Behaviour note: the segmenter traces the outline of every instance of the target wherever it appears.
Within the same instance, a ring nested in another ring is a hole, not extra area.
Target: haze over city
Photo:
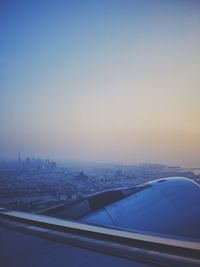
[[[194,167],[200,166],[200,72],[200,1],[179,1],[135,1],[121,0],[83,1],[18,1],[1,1],[0,6],[0,91],[0,158],[16,158],[19,146],[23,155],[41,156],[64,161],[92,161],[115,162],[126,164],[132,164],[145,162],[178,165]]]

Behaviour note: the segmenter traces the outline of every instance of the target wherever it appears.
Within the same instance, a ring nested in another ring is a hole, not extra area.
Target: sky
[[[0,159],[16,158],[19,147],[23,157],[30,156],[46,157],[59,161],[78,161],[113,162],[125,164],[147,163],[156,163],[187,166],[200,166],[200,5],[200,1],[186,0],[96,0],[14,1],[0,1]]]

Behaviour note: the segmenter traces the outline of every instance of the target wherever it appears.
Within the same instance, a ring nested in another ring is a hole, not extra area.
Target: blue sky
[[[24,155],[39,155],[60,160],[81,160],[129,163],[146,162],[155,162],[188,165],[199,165],[200,151],[199,100],[200,70],[200,6],[199,1],[116,1],[86,1],[1,1],[0,8],[1,37],[0,44],[0,120],[1,124],[0,141],[0,157],[15,157],[19,145]]]

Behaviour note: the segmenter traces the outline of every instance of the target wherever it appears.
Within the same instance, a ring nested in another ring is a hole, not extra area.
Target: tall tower
[[[18,148],[18,164],[21,164],[21,157],[20,148]]]

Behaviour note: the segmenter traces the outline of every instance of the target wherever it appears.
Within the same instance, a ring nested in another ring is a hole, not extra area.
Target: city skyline
[[[200,1],[131,1],[127,0],[107,1],[76,1],[47,1],[9,1],[0,3],[1,42],[0,49],[0,158],[15,158],[19,146],[25,155],[37,155],[59,161],[115,162],[124,164],[153,163],[196,167],[200,167],[200,88],[200,57],[199,53],[200,41]]]

